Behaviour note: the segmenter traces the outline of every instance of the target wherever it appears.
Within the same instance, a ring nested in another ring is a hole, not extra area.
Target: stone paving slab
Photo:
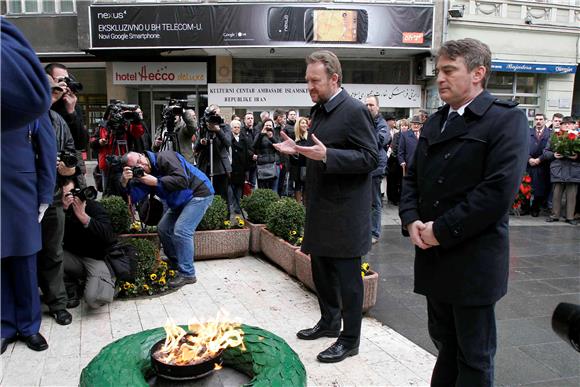
[[[252,256],[237,259],[204,261],[196,263],[198,283],[186,286],[176,292],[155,298],[132,300],[117,300],[110,305],[95,311],[89,310],[83,302],[80,307],[71,310],[73,323],[67,326],[59,326],[48,315],[44,315],[41,330],[49,342],[49,350],[42,352],[31,351],[22,343],[11,344],[5,354],[0,357],[1,367],[0,386],[78,386],[81,371],[104,346],[126,335],[161,326],[171,317],[178,324],[185,324],[194,317],[202,321],[217,317],[218,312],[238,321],[266,329],[284,338],[299,355],[307,370],[308,384],[314,386],[428,386],[435,360],[434,356],[375,319],[364,317],[360,354],[337,364],[320,364],[315,356],[333,342],[331,338],[312,341],[298,340],[295,335],[297,330],[314,325],[319,317],[317,298],[299,283],[268,263]],[[226,379],[218,384],[226,385],[233,379]]]

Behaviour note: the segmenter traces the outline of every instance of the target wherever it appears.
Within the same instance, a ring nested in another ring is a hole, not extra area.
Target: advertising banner
[[[156,48],[174,49],[179,48],[263,46],[337,46],[395,48],[431,48],[433,35],[433,5],[394,5],[340,4],[311,3],[307,4],[238,4],[216,5],[136,4],[113,5],[90,4],[91,49]]]
[[[217,84],[209,83],[208,88],[208,103],[226,107],[309,107],[314,105],[308,92],[307,84],[255,84],[223,83]],[[379,99],[380,107],[417,108],[421,106],[421,85],[394,85],[344,84],[343,86],[350,95],[364,102],[368,95],[376,95]]]
[[[190,63],[186,62],[113,62],[113,84],[137,84],[141,85],[145,84],[162,85],[205,85],[207,82],[207,64],[194,62]]]

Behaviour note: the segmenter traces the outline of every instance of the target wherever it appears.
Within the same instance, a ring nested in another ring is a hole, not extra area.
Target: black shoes
[[[59,325],[68,325],[72,323],[72,316],[67,310],[63,309],[62,310],[58,310],[53,312],[50,312],[50,314],[55,320]]]
[[[539,210],[531,210],[531,216],[534,217],[539,217]]]
[[[18,336],[14,336],[12,337],[6,338],[2,338],[1,341],[1,348],[0,354],[2,354],[6,351],[8,346],[12,343],[18,340]]]
[[[338,330],[325,329],[318,323],[312,328],[304,329],[297,332],[297,338],[304,340],[313,340],[317,339],[321,337],[330,337],[334,338],[339,336],[341,330],[337,329]]]
[[[25,342],[27,346],[31,349],[35,351],[43,351],[47,349],[48,348],[48,344],[44,337],[39,333],[28,336],[21,336],[20,339],[21,341]]]
[[[329,347],[329,348],[322,352],[318,354],[317,358],[319,362],[326,363],[334,363],[339,362],[345,359],[345,358],[357,355],[359,352],[359,347],[350,348],[339,342],[336,342]]]
[[[75,297],[68,299],[66,306],[67,309],[72,309],[78,307],[80,304],[80,299]]]
[[[566,219],[565,222],[569,224],[574,226],[578,225],[578,221],[574,219]]]
[[[184,276],[179,273],[177,273],[175,277],[170,280],[169,279],[168,286],[171,288],[178,288],[183,286],[187,284],[193,284],[197,282],[197,280],[195,276],[191,277]]]
[[[554,222],[558,222],[559,220],[559,218],[558,217],[550,216],[546,219],[546,222],[550,222],[548,223]]]

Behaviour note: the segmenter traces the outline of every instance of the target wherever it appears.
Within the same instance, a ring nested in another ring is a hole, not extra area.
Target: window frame
[[[6,15],[29,15],[52,14],[73,15],[77,14],[76,0],[69,0],[67,1],[72,1],[73,8],[72,11],[62,11],[62,2],[67,0],[54,0],[54,11],[46,12],[44,10],[44,0],[7,0],[7,10]],[[31,12],[26,11],[26,2],[33,2],[36,1],[37,7],[37,11]],[[16,13],[13,9],[13,3],[20,3],[20,11]]]

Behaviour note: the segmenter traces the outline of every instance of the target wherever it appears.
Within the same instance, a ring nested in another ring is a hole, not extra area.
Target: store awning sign
[[[201,62],[113,62],[113,84],[122,84],[126,85],[135,84],[141,85],[145,84],[160,85],[205,85],[207,82],[207,63]]]
[[[222,83],[218,84],[210,83],[208,87],[208,103],[228,107],[309,107],[313,104],[306,84],[246,84]],[[377,95],[381,107],[417,108],[421,106],[421,85],[393,85],[381,84],[377,85],[363,84],[344,84],[343,86],[351,96],[364,102],[368,95]]]
[[[532,63],[513,62],[503,61],[492,61],[492,71],[503,72],[539,73],[560,74],[575,74],[577,66],[569,64],[554,64]]]
[[[330,46],[431,49],[433,36],[433,5],[403,5],[331,4],[319,3],[297,4],[140,4],[93,4],[89,5],[90,29],[90,49],[117,49],[140,48],[177,49],[209,47],[314,46]]]

